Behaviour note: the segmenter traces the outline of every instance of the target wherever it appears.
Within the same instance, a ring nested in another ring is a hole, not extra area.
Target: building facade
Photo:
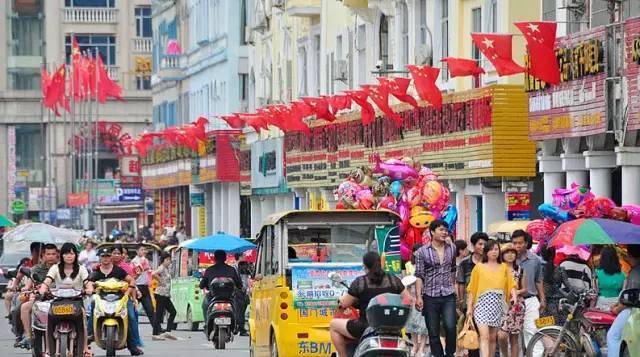
[[[0,65],[0,163],[0,214],[11,214],[10,207],[17,199],[27,203],[24,212],[14,217],[55,221],[59,223],[78,224],[67,207],[67,194],[73,192],[74,178],[81,178],[80,174],[72,176],[72,161],[80,160],[70,152],[72,127],[70,116],[55,117],[41,108],[40,70],[45,65],[50,71],[68,60],[71,50],[71,36],[75,36],[82,52],[93,56],[97,50],[106,66],[109,74],[122,87],[124,102],[111,101],[99,106],[99,121],[119,124],[122,131],[134,135],[146,128],[151,128],[151,100],[149,68],[151,61],[151,9],[149,0],[120,1],[116,0],[31,0],[27,1],[5,1],[0,6],[2,54]],[[98,178],[111,181],[118,172],[119,160],[109,149],[99,145]],[[113,187],[112,193],[104,192],[105,197],[116,195],[116,182],[110,182]],[[85,227],[90,219],[85,219]]]
[[[507,218],[505,196],[508,191],[532,192],[535,173],[535,146],[527,137],[525,122],[520,123],[527,110],[523,89],[524,77],[520,75],[500,78],[471,42],[470,32],[513,33],[517,31],[512,22],[520,20],[535,20],[541,12],[539,3],[504,0],[414,0],[392,1],[357,0],[330,1],[310,0],[283,1],[255,0],[251,6],[250,26],[252,31],[249,76],[251,85],[256,91],[250,95],[249,110],[273,103],[286,103],[304,96],[332,95],[367,84],[376,84],[379,76],[409,76],[405,66],[430,64],[442,69],[437,85],[445,94],[445,103],[474,106],[462,98],[494,100],[507,95],[512,107],[505,109],[496,104],[496,112],[507,109],[508,115],[490,114],[488,120],[493,124],[473,130],[462,129],[445,135],[420,129],[421,119],[430,109],[415,110],[392,100],[395,110],[406,118],[405,127],[400,132],[394,131],[380,112],[376,123],[384,128],[384,140],[372,144],[355,133],[366,133],[359,122],[359,109],[357,105],[330,124],[311,122],[313,136],[321,135],[325,142],[312,147],[301,145],[299,135],[286,135],[283,142],[284,171],[287,179],[286,185],[279,185],[285,192],[271,193],[254,187],[252,199],[252,234],[261,226],[256,220],[282,208],[323,209],[335,207],[334,189],[350,170],[369,164],[370,155],[377,151],[384,158],[410,157],[434,169],[447,183],[460,213],[458,228],[460,237],[486,228],[488,224]],[[449,78],[446,67],[440,60],[445,57],[477,58],[488,73],[478,78]],[[520,154],[520,160],[514,160],[511,167],[505,169],[504,147]],[[271,141],[282,134],[273,130],[263,131],[251,140]],[[351,138],[345,141],[338,136],[338,145],[333,145],[331,131],[349,130]],[[524,53],[524,39],[515,36],[513,53]],[[252,178],[263,173],[252,171]],[[500,142],[500,138],[509,138],[508,142]],[[484,157],[483,150],[493,153]],[[522,64],[525,58],[516,58]]]
[[[209,119],[208,129],[219,134],[211,134],[215,148],[199,157],[199,167],[213,174],[209,175],[193,175],[177,182],[159,180],[163,174],[153,170],[144,170],[145,188],[151,192],[156,203],[156,233],[160,234],[162,228],[184,226],[192,237],[202,236],[220,231],[237,235],[241,234],[241,209],[248,211],[241,202],[240,191],[239,168],[225,167],[215,154],[221,148],[219,138],[227,135],[223,133],[229,126],[215,116],[247,110],[248,88],[248,61],[245,25],[248,11],[244,1],[206,0],[186,0],[182,1],[153,1],[153,73],[152,77],[153,99],[153,124],[156,131],[191,123],[201,116]],[[168,201],[172,212],[157,213]],[[240,141],[234,142],[233,153],[239,150]],[[162,163],[172,165],[181,160],[177,159]],[[239,140],[241,135],[235,132],[232,136]]]
[[[618,204],[640,204],[640,191],[637,184],[640,168],[638,158],[638,87],[638,56],[635,44],[639,41],[638,30],[640,3],[633,1],[617,2],[615,7],[608,9],[606,1],[575,1],[573,6],[563,6],[557,1],[542,0],[543,19],[559,22],[559,31],[556,51],[561,61],[561,83],[556,86],[549,86],[533,79],[528,79],[526,84],[529,95],[529,106],[530,138],[537,141],[540,149],[538,156],[539,171],[544,175],[544,198],[550,202],[553,189],[560,187],[567,187],[573,183],[590,186],[595,195],[611,198]]]

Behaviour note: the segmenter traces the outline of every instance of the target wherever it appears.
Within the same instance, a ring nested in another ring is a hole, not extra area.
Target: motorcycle
[[[556,326],[553,316],[542,318],[535,322],[540,328],[530,341],[526,348],[526,357],[539,355],[533,351],[544,351],[543,356],[581,356],[594,357],[607,355],[606,342],[606,335],[616,316],[607,311],[603,311],[589,308],[590,302],[597,297],[597,293],[590,289],[581,291],[572,288],[565,273],[561,273],[561,278],[568,291],[560,291],[565,297],[559,300],[559,311],[568,314],[564,326]],[[540,325],[549,325],[543,327]]]
[[[37,294],[32,306],[31,317],[31,337],[32,357],[41,357],[46,351],[46,334],[49,314],[51,303],[51,295],[47,294],[43,295]],[[41,284],[45,277],[32,275],[31,278],[35,284]]]
[[[235,285],[233,280],[229,278],[218,277],[213,279],[209,285],[209,292],[211,299],[207,311],[205,329],[205,333],[209,340],[212,341],[216,349],[225,349],[226,343],[232,342],[236,327],[234,303],[234,299]]]
[[[127,347],[128,326],[128,311],[127,307],[129,298],[127,293],[128,283],[115,279],[109,279],[96,282],[96,293],[94,296],[93,321],[94,340],[97,346],[106,351],[106,356],[115,356],[116,350],[120,350]]]
[[[348,357],[369,357],[380,356],[409,357],[412,346],[411,342],[404,339],[402,335],[402,330],[407,322],[410,314],[410,304],[397,294],[385,293],[377,296],[370,301],[366,310],[367,321],[369,325],[359,340],[347,345]],[[351,312],[346,309],[339,307],[334,317],[340,318],[357,318],[358,314]],[[330,273],[329,277],[336,286],[348,287],[340,275],[336,273]]]
[[[51,291],[53,298],[50,302],[50,308],[48,314],[47,328],[48,334],[48,345],[52,356],[57,357],[82,357],[84,348],[84,322],[85,317],[82,291],[73,289],[63,288],[59,288]]]

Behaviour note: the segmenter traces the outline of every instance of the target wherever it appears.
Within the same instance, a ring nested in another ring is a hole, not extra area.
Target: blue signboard
[[[144,197],[141,187],[122,187],[116,189],[117,196],[119,202],[139,202],[143,201]]]

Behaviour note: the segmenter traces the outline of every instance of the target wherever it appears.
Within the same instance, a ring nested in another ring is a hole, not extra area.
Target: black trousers
[[[248,303],[248,297],[246,293],[240,290],[236,290],[235,299],[236,307],[236,311],[237,331],[241,333],[246,332],[245,325],[245,313]]]
[[[162,322],[165,312],[168,312],[167,322],[167,326],[166,331],[168,332],[174,329],[174,322],[176,314],[176,310],[170,298],[166,296],[155,294],[156,306],[156,318],[158,327],[161,327]],[[156,333],[153,334],[157,334],[160,332]]]
[[[150,291],[148,285],[137,285],[138,290],[141,292],[140,304],[141,302],[146,315],[154,331],[154,335],[161,330],[159,323],[156,321],[156,317],[152,302]]]

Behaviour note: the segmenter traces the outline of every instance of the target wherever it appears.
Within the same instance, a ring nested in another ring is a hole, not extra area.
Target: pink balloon
[[[356,200],[357,208],[366,210],[370,210],[373,209],[374,205],[374,198],[372,193],[370,189],[366,188],[368,189],[361,189],[356,192]]]
[[[640,206],[636,205],[624,205],[620,207],[622,208],[626,211],[629,218],[629,222],[633,224],[640,225]]]
[[[389,176],[393,181],[399,180],[403,180],[411,177],[416,178],[418,177],[418,173],[414,168],[400,160],[393,159],[382,162],[378,154],[374,154],[373,158],[375,162],[375,165],[372,171],[374,173],[379,173],[385,176]]]

